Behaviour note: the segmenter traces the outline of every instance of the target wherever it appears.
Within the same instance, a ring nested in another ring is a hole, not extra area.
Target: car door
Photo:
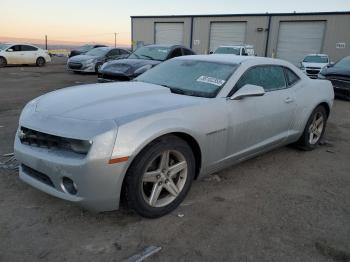
[[[21,50],[23,54],[23,59],[24,63],[29,64],[35,64],[38,56],[38,48],[34,47],[35,46],[25,45],[21,45]]]
[[[14,45],[8,48],[7,47],[6,54],[6,59],[8,64],[23,64],[24,62],[24,55],[22,51],[21,50],[21,45]]]
[[[292,123],[296,107],[294,95],[292,91],[287,84],[283,67],[271,65],[264,65],[250,68],[244,73],[231,92],[230,95],[247,84],[256,85],[263,87],[266,93],[262,96],[256,97],[247,97],[240,100],[227,100],[227,106],[229,121],[228,154],[229,158],[243,158],[271,148],[281,144],[286,140]]]

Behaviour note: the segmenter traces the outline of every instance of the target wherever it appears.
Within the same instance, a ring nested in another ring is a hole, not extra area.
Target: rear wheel
[[[0,57],[0,68],[3,67],[5,67],[7,65],[7,61],[4,57]]]
[[[38,59],[37,57],[36,64],[39,68],[40,67],[44,66],[46,62],[44,58],[43,57],[39,57]]]
[[[193,153],[189,145],[181,139],[175,136],[165,136],[153,142],[148,146],[136,157],[127,174],[125,184],[125,189],[126,199],[129,206],[142,216],[152,218],[160,217],[174,210],[183,200],[186,196],[191,186],[195,172],[195,161]]]
[[[327,114],[325,109],[324,106],[318,106],[312,113],[307,123],[303,133],[301,137],[298,142],[298,144],[302,149],[307,150],[312,150],[318,145],[324,134],[327,120]]]

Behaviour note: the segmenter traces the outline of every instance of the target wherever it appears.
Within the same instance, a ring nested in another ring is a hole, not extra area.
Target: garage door
[[[155,43],[158,44],[184,44],[184,23],[156,23],[155,26]]]
[[[213,22],[211,23],[210,32],[210,51],[215,51],[219,46],[224,45],[241,45],[245,43],[246,29],[246,23],[244,22]]]
[[[278,41],[277,48],[277,57],[291,62],[296,65],[300,65],[299,64],[307,54],[316,53],[320,53],[321,51],[325,29],[325,21],[314,21],[312,22],[280,22]]]

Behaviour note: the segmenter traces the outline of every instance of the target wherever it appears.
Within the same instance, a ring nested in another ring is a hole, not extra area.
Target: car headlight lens
[[[323,74],[319,73],[318,75],[318,79],[326,79],[326,78]]]
[[[91,147],[92,143],[92,141],[90,140],[85,140],[69,139],[68,141],[70,145],[71,150],[77,153],[82,154],[87,154]]]

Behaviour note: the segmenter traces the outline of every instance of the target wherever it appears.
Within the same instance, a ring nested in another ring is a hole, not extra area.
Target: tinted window
[[[39,50],[35,47],[27,45],[22,45],[21,47],[21,51],[36,51]]]
[[[175,48],[171,53],[169,57],[169,59],[172,58],[182,56],[182,52],[181,48]]]
[[[21,46],[19,45],[15,45],[10,48],[11,49],[15,52],[21,51]]]
[[[183,55],[186,55],[184,56],[189,55],[194,55],[194,52],[191,50],[184,48],[183,49]]]
[[[121,49],[120,52],[122,54],[129,54],[131,53],[125,50]]]
[[[259,66],[247,70],[245,74],[240,79],[236,86],[236,90],[240,89],[243,85],[250,84],[255,85],[263,87],[265,91],[271,91],[281,89],[286,87],[285,80],[284,72],[282,67],[278,66]]]
[[[206,97],[215,97],[220,90],[236,69],[239,66],[235,64],[227,64],[215,62],[210,62],[185,59],[174,59],[163,63],[147,71],[135,79],[138,81],[155,84],[170,88],[174,93],[178,93],[188,95]]]
[[[292,86],[293,85],[301,79],[291,70],[287,68],[285,68],[286,75],[286,79],[288,86]]]
[[[120,55],[120,50],[118,49],[113,49],[107,53],[108,58],[109,57],[112,57]]]
[[[107,47],[98,47],[100,48],[96,48],[92,49],[86,53],[86,55],[100,57],[105,56],[110,49]]]

